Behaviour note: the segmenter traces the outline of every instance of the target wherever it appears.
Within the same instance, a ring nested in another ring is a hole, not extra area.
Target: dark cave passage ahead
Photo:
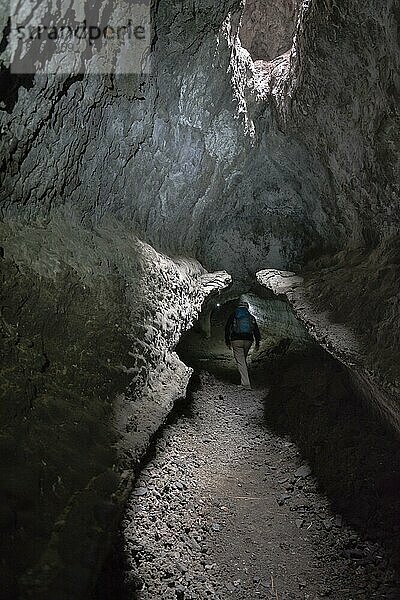
[[[394,429],[383,421],[370,404],[354,387],[351,376],[346,368],[314,342],[285,302],[257,290],[255,294],[249,293],[244,295],[259,323],[263,339],[260,350],[250,355],[249,368],[255,389],[267,390],[264,401],[265,425],[280,436],[288,436],[298,447],[304,459],[308,461],[321,489],[327,496],[331,505],[351,526],[372,543],[383,542],[387,552],[387,565],[400,574],[400,507],[398,500],[400,493],[400,440]],[[223,329],[227,316],[237,304],[236,299],[211,308],[209,330],[203,326],[208,319],[200,316],[199,322],[182,339],[178,347],[179,356],[196,370],[208,370],[221,380],[237,384],[239,377],[230,352],[224,345]],[[364,569],[373,558],[373,545],[370,556],[360,555],[349,545],[348,560],[355,557]],[[400,587],[393,597],[400,598]]]
[[[95,600],[173,598],[196,599],[212,588],[216,598],[238,597],[253,600],[255,586],[246,581],[247,571],[243,571],[241,587],[235,588],[230,567],[222,567],[222,580],[215,579],[218,568],[228,560],[237,560],[235,544],[255,544],[260,554],[269,555],[264,540],[278,537],[271,564],[252,558],[250,572],[255,580],[271,567],[282,599],[304,598],[303,592],[294,592],[293,583],[309,558],[306,540],[311,536],[315,548],[319,547],[317,563],[324,574],[323,594],[311,569],[303,574],[304,587],[313,598],[331,597],[340,600],[356,597],[397,600],[400,596],[400,508],[398,502],[400,490],[400,441],[394,431],[383,423],[354,389],[346,369],[311,339],[286,302],[259,288],[243,294],[259,324],[262,336],[261,350],[250,355],[250,373],[255,390],[251,401],[237,385],[239,378],[231,353],[224,345],[224,324],[239,298],[213,297],[191,330],[183,335],[177,349],[180,358],[194,369],[187,399],[176,406],[165,428],[159,432],[143,465],[125,516],[123,531],[97,585]],[[264,486],[267,481],[270,496],[262,509],[254,500],[252,507],[235,508],[225,499],[198,506],[196,484],[222,488],[226,494],[236,497],[229,483],[232,477],[240,480],[239,497],[267,494]],[[211,514],[218,532],[226,521],[215,513],[215,507],[228,504],[231,516],[261,535],[253,533],[245,542],[246,528],[233,521],[222,539],[211,540],[206,526]],[[259,420],[267,436],[255,455],[251,440],[255,435],[234,420],[239,416],[246,423],[251,423],[254,401],[260,403]],[[294,476],[295,467],[289,465],[296,455],[298,463],[311,472],[311,479]],[[205,546],[200,565],[196,563],[197,534]],[[254,474],[254,464],[265,464],[264,484]],[[288,514],[283,526],[273,519],[277,507]],[[286,563],[280,552],[291,553],[297,552],[297,564],[290,557]],[[228,466],[231,447],[237,458],[236,466]],[[215,481],[213,469],[225,474]],[[344,581],[334,578],[331,572],[339,572]],[[295,533],[290,532],[289,522],[296,523]],[[240,571],[248,557],[245,551],[242,557]],[[285,576],[280,568],[283,563],[288,570]],[[239,528],[232,536],[230,527]],[[193,527],[193,513],[198,516]],[[172,528],[165,527],[171,520]]]
[[[246,292],[235,298],[224,301],[224,295],[216,297],[209,301],[192,329],[183,334],[177,348],[177,352],[182,360],[197,371],[206,370],[231,382],[236,382],[238,378],[237,370],[230,350],[226,347],[224,339],[224,332],[226,321],[237,305],[240,298],[250,304],[250,313],[256,318],[261,334],[261,341],[260,350],[256,352],[253,345],[248,358],[249,366],[255,385],[263,385],[265,381],[263,376],[266,365],[273,359],[285,354],[289,348],[293,352],[311,347],[315,344],[304,327],[296,318],[287,303],[275,297],[272,293],[262,289],[261,286],[255,286],[255,290]]]

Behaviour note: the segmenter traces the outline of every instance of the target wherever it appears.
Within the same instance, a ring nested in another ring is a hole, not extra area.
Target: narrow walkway
[[[127,547],[128,559],[140,600],[194,600],[206,598],[248,600],[263,599],[286,600],[331,598],[337,600],[398,598],[397,592],[390,590],[383,553],[377,545],[359,539],[358,535],[343,524],[340,515],[333,515],[326,499],[318,492],[316,483],[294,444],[271,433],[264,421],[263,392],[245,392],[238,387],[222,383],[203,373],[201,388],[196,392],[190,413],[182,416],[165,430],[163,437],[158,441],[155,457],[143,471],[129,505],[123,528]]]

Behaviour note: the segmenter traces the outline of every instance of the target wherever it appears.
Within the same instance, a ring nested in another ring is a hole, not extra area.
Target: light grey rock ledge
[[[329,353],[338,360],[348,369],[352,382],[356,388],[378,411],[380,415],[394,427],[400,435],[400,411],[399,398],[400,390],[396,384],[386,380],[378,371],[373,371],[367,367],[367,357],[355,333],[345,325],[331,322],[329,311],[319,312],[307,298],[303,284],[303,278],[292,272],[273,269],[266,269],[257,273],[257,281],[276,295],[285,297],[291,306],[297,318],[303,323],[311,337]]]

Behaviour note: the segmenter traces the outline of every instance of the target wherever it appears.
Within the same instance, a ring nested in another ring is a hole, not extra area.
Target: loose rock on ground
[[[308,465],[290,439],[279,437],[270,431],[264,419],[263,402],[268,400],[265,390],[245,392],[239,387],[222,383],[206,373],[201,375],[201,387],[195,394],[189,410],[166,428],[156,445],[155,455],[142,472],[130,502],[123,526],[129,567],[128,578],[133,581],[139,600],[197,600],[206,598],[248,600],[262,599],[297,600],[331,598],[336,600],[400,598],[384,553],[379,545],[364,539],[344,523],[341,515],[333,513],[326,498],[322,495]]]

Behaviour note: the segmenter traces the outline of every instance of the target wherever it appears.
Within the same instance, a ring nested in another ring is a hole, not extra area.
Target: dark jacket
[[[251,314],[252,326],[252,333],[243,333],[241,334],[233,332],[233,325],[235,313],[233,313],[229,318],[226,324],[225,331],[225,342],[229,347],[231,340],[245,340],[254,341],[259,344],[261,337],[259,329],[255,318]]]

